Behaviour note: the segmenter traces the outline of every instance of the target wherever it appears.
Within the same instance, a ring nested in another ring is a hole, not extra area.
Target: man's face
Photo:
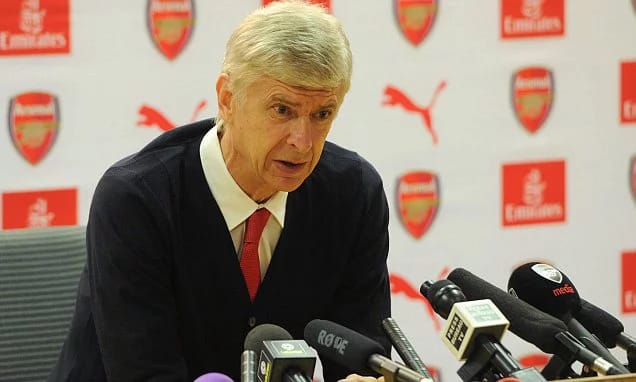
[[[255,201],[265,200],[277,191],[292,191],[299,187],[317,165],[328,133],[344,96],[338,89],[309,89],[294,87],[268,77],[258,79],[248,86],[242,99],[229,91],[227,75],[221,75],[217,82],[217,92],[221,114],[227,125],[221,140],[223,155],[228,169],[239,186]]]

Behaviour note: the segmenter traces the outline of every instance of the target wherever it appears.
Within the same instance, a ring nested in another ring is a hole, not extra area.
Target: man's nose
[[[294,146],[298,151],[302,152],[306,152],[310,150],[312,146],[311,124],[307,118],[298,118],[292,125],[290,128],[290,133],[288,139],[288,143]]]

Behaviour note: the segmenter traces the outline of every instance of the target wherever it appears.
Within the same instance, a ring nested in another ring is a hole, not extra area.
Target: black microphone
[[[244,352],[242,358],[247,358],[248,362],[242,368],[241,372],[242,378],[250,378],[251,372],[245,369],[250,368],[249,362],[250,354],[245,352],[253,351],[255,356],[258,360],[256,375],[258,381],[311,382],[316,360],[316,356],[311,351],[304,340],[293,340],[291,335],[284,329],[274,324],[262,324],[253,328],[246,337],[244,343]]]
[[[581,298],[580,301],[580,309],[573,315],[579,322],[594,334],[609,348],[615,348],[617,345],[625,350],[631,347],[636,347],[636,338],[624,332],[624,326],[619,320],[609,313],[597,306]]]
[[[460,287],[468,299],[482,299],[487,298],[491,299],[510,321],[510,330],[524,340],[533,344],[546,353],[557,355],[563,359],[573,358],[590,367],[595,371],[604,375],[614,375],[622,373],[610,363],[588,349],[570,333],[563,322],[535,308],[522,300],[514,297],[502,290],[462,268],[456,268],[446,277]]]
[[[530,262],[520,266],[512,272],[508,282],[509,293],[527,302],[538,309],[553,316],[565,322],[569,331],[589,349],[611,363],[622,373],[626,374],[630,372],[621,362],[616,359],[604,345],[577,320],[573,317],[573,313],[579,310],[580,304],[580,297],[575,287],[567,275],[551,265],[537,262]]]
[[[433,378],[425,365],[411,344],[406,337],[395,319],[390,316],[382,321],[382,326],[385,333],[401,358],[408,367],[424,376],[432,380]]]
[[[331,321],[315,319],[307,324],[304,331],[304,337],[307,342],[318,351],[320,355],[359,374],[368,375],[379,373],[383,375],[387,381],[404,382],[432,382],[432,379],[427,378],[412,370],[391,360],[384,355],[385,350],[379,343],[361,334]]]
[[[626,351],[628,362],[628,369],[632,372],[636,372],[636,338],[624,332],[624,326],[617,318],[602,309],[583,299],[581,299],[580,309],[575,313],[575,317],[589,330],[594,334],[609,348],[613,348],[617,345]]]
[[[434,282],[425,281],[420,288],[420,293],[426,297],[435,311],[441,316],[447,320],[442,335],[442,340],[456,357],[459,360],[467,359],[466,363],[456,372],[464,381],[501,379],[490,373],[493,366],[498,376],[515,378],[521,381],[534,382],[547,380],[534,368],[523,369],[521,365],[511,356],[509,352],[499,341],[509,325],[508,321],[494,304],[489,299],[468,301],[460,288],[449,280],[442,280]]]

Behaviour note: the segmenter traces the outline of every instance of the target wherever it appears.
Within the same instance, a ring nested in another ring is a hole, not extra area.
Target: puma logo
[[[438,141],[437,133],[435,131],[433,127],[431,115],[431,110],[434,105],[438,95],[446,86],[446,81],[441,81],[436,88],[428,105],[426,106],[421,106],[412,101],[411,98],[395,86],[389,85],[385,88],[384,93],[385,98],[382,104],[384,106],[400,106],[409,112],[412,112],[420,114],[423,120],[425,127],[430,134],[434,145],[436,145]]]
[[[164,131],[170,130],[176,127],[176,124],[171,121],[158,110],[145,104],[142,104],[138,111],[139,120],[137,122],[137,126],[144,127],[155,127],[155,126]],[[196,107],[192,115],[190,121],[195,121],[199,114],[207,105],[207,100],[201,100]]]

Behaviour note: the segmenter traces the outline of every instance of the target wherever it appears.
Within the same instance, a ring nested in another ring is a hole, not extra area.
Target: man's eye
[[[274,107],[275,112],[278,114],[284,115],[288,113],[289,112],[289,108],[287,106],[283,105],[278,105]]]
[[[317,117],[322,120],[327,119],[331,116],[332,112],[329,110],[322,110],[317,113]]]

